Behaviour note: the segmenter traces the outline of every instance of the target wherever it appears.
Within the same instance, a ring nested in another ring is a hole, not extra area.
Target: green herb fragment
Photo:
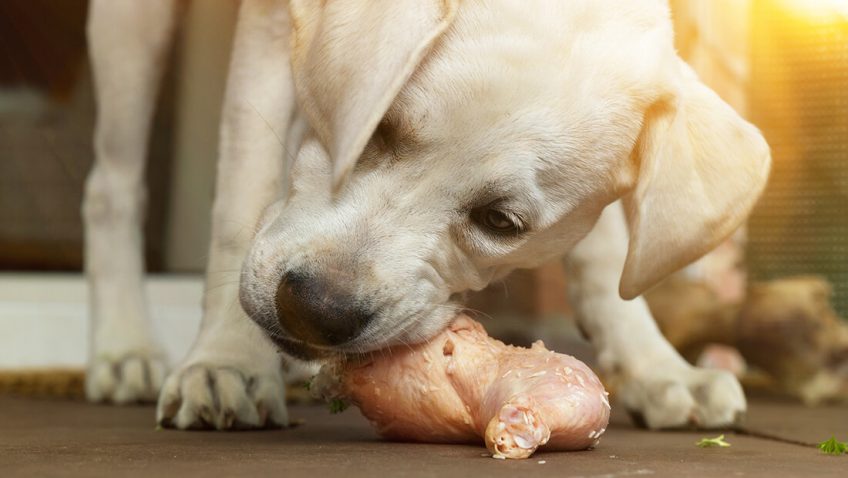
[[[713,438],[703,438],[699,441],[694,444],[702,448],[715,447],[729,447],[732,445],[724,440],[725,436],[723,434]]]
[[[337,399],[332,399],[329,403],[329,409],[330,413],[335,414],[340,413],[347,409],[349,405],[348,403],[340,399],[336,398]]]
[[[315,376],[312,376],[304,382],[304,387],[307,391],[311,391],[312,384],[315,378]]]
[[[848,453],[848,442],[838,442],[833,435],[830,439],[820,443],[818,447],[821,451],[823,453],[831,455],[840,455]]]

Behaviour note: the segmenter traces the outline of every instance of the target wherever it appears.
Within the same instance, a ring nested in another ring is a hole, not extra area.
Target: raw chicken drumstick
[[[488,336],[482,325],[463,315],[454,320],[448,328],[429,342],[410,347],[397,347],[361,360],[325,365],[312,382],[312,394],[325,400],[342,399],[354,403],[371,422],[381,436],[391,439],[427,442],[476,442],[482,437],[494,458],[526,458],[543,445],[549,450],[581,450],[595,446],[608,423],[610,409],[607,394],[598,378],[586,365],[574,358],[547,350],[540,340],[529,349],[509,346]]]

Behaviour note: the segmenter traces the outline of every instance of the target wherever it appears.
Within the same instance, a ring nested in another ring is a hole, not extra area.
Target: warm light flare
[[[807,20],[828,23],[848,21],[848,0],[775,0],[780,4],[788,11],[790,11]]]

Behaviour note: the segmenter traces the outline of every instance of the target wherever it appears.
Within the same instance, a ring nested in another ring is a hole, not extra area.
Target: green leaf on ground
[[[329,409],[330,413],[335,414],[342,412],[348,408],[349,404],[343,400],[337,398],[333,399],[329,402]]]
[[[723,434],[713,438],[703,438],[699,441],[695,443],[698,446],[703,448],[714,447],[729,447],[732,445],[724,440],[725,436]]]
[[[848,442],[840,442],[836,440],[834,436],[833,436],[828,440],[821,442],[818,446],[822,453],[833,455],[840,455],[844,454],[848,452]]]

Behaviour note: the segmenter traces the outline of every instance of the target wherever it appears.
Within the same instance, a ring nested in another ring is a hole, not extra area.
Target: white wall
[[[34,274],[0,274],[0,369],[13,369],[43,367],[84,367],[88,348],[88,312],[86,284],[81,274]],[[201,311],[202,281],[200,276],[170,276],[153,276],[148,279],[147,288],[155,334],[172,364],[183,357],[189,349],[200,323]]]

